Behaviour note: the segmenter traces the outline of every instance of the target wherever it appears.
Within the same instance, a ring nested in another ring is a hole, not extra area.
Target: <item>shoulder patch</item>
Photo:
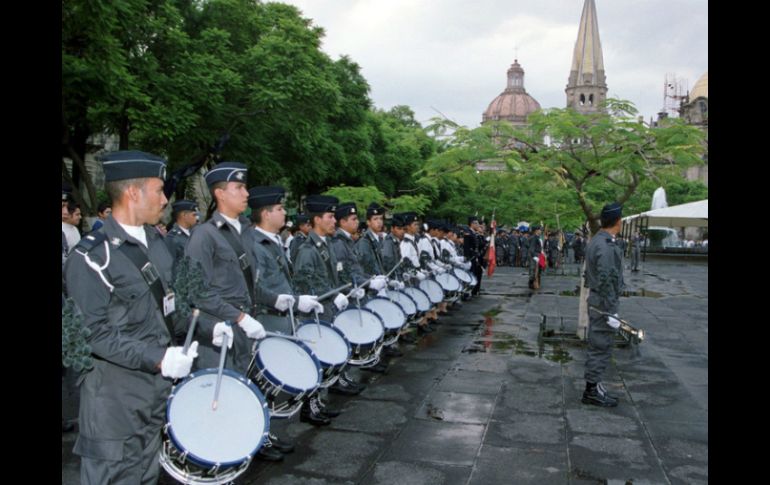
[[[76,245],[74,249],[79,249],[86,253],[90,251],[94,248],[102,244],[107,238],[106,234],[100,230],[95,231],[81,238],[77,245]]]

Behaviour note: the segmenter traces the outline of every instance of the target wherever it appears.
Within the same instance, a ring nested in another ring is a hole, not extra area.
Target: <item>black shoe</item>
[[[341,376],[337,381],[337,382],[328,388],[329,392],[337,394],[352,396],[360,394],[363,390],[358,387],[354,387],[350,382],[346,380]]]
[[[391,347],[385,347],[383,350],[383,355],[390,357],[400,357],[404,355],[400,350],[394,347],[390,346]]]
[[[399,341],[410,344],[416,343],[418,339],[415,337],[410,333],[405,333],[407,334],[403,334],[399,337]]]
[[[344,372],[340,378],[341,379],[347,382],[353,389],[358,389],[356,390],[362,391],[366,389],[367,385],[363,383],[355,381],[346,373],[348,372]]]
[[[388,365],[382,361],[379,362],[379,363],[373,366],[367,367],[361,367],[361,371],[366,371],[384,374],[387,371]]]
[[[272,446],[268,446],[268,441],[260,449],[256,455],[256,459],[257,458],[264,461],[277,462],[283,461],[284,458],[282,453],[280,452]]]
[[[320,407],[321,413],[325,416],[329,418],[333,418],[337,417],[341,414],[341,410],[334,408],[330,407],[319,400],[318,403]]]
[[[332,422],[330,419],[322,414],[315,398],[312,398],[304,403],[300,412],[300,421],[309,423],[315,426],[321,426],[328,425]]]
[[[271,433],[270,433],[268,437],[270,442],[272,446],[271,447],[284,454],[290,453],[294,451],[294,445],[289,442],[280,440],[278,437]]]
[[[593,387],[584,391],[582,401],[585,404],[590,404],[605,407],[616,407],[618,404],[618,399],[608,395],[601,384],[601,383]]]

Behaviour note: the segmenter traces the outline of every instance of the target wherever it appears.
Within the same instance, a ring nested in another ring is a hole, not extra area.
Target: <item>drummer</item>
[[[447,268],[441,260],[442,251],[441,253],[440,240],[444,238],[445,233],[443,223],[438,220],[429,220],[427,225],[428,229],[427,239],[429,242],[430,251],[425,251],[421,256],[427,259],[423,262],[433,271],[434,276],[445,273]],[[447,301],[441,301],[438,305],[438,312],[443,314],[447,313]]]
[[[195,331],[202,341],[197,369],[218,367],[220,349],[227,334],[229,349],[225,366],[242,374],[247,372],[252,353],[253,339],[263,339],[266,334],[263,325],[254,318],[254,279],[256,263],[252,247],[254,236],[253,231],[249,229],[249,220],[241,215],[247,206],[249,194],[246,189],[247,169],[244,164],[237,162],[222,162],[207,173],[205,179],[211,193],[215,210],[211,218],[193,231],[184,252],[192,261],[200,263],[204,280],[208,285],[207,291],[195,298],[196,307],[202,312]],[[257,458],[267,461],[283,461],[281,449],[288,453],[294,448],[290,445],[271,438],[258,450]]]
[[[386,209],[375,202],[371,202],[367,208],[366,217],[366,224],[367,228],[362,237],[356,242],[355,251],[362,269],[369,275],[385,275],[388,271],[385,272],[382,251],[382,244],[379,235],[383,228]],[[382,356],[387,357],[396,357],[404,355],[397,348],[397,342],[383,348]],[[380,359],[381,364],[371,367],[363,367],[362,369],[377,372],[385,372],[387,365],[384,359]],[[395,279],[387,280],[388,285],[395,289],[404,289],[404,284]],[[383,292],[385,288],[379,291]]]
[[[288,309],[305,313],[316,311],[323,314],[324,308],[317,300],[317,296],[307,295],[295,295],[291,280],[291,269],[280,239],[279,232],[286,222],[286,212],[284,207],[285,189],[279,186],[261,186],[249,189],[248,205],[251,209],[251,219],[254,224],[254,241],[252,247],[256,262],[256,284],[255,288],[256,316],[264,325],[267,330],[292,335],[294,331]],[[321,412],[317,396],[313,396],[303,404],[301,419],[316,425],[329,423],[329,418],[339,415],[338,411],[327,409]],[[314,413],[311,408],[319,411]]]
[[[185,356],[181,347],[172,346],[174,337],[184,322],[173,322],[176,316],[173,295],[169,290],[173,259],[162,239],[152,227],[159,221],[167,201],[163,192],[166,162],[157,156],[137,151],[122,151],[109,154],[104,159],[104,171],[107,191],[113,202],[113,212],[99,230],[81,239],[71,252],[64,269],[68,291],[91,334],[86,338],[93,355],[93,368],[82,375],[80,386],[81,396],[79,414],[80,431],[73,452],[81,457],[81,484],[155,484],[160,475],[159,454],[166,403],[172,387],[172,380],[189,375],[196,354],[197,342],[193,342]],[[135,265],[140,262],[148,265],[145,279]]]
[[[342,268],[330,246],[332,236],[335,232],[335,212],[340,201],[334,196],[310,195],[305,198],[305,208],[310,220],[311,230],[306,241],[299,247],[294,265],[294,286],[296,290],[305,293],[321,295],[341,286],[339,274]],[[341,292],[337,292],[324,302],[324,312],[320,318],[331,322],[336,311],[341,311],[347,308],[349,302],[347,296]],[[366,386],[354,381],[344,372],[334,385],[330,386],[329,391],[340,394],[349,395],[359,394]],[[363,288],[353,291],[354,296],[364,297]]]
[[[390,272],[402,259],[400,245],[405,233],[406,219],[403,213],[393,213],[391,220],[391,225],[390,232],[385,235],[382,244],[382,254],[383,268],[386,272]],[[417,340],[405,326],[400,333],[399,340],[408,343],[416,343]],[[402,284],[405,272],[405,265],[402,263],[399,267],[394,270],[392,276],[395,280]],[[403,289],[403,286],[399,286],[399,289]]]
[[[427,273],[421,269],[422,267],[420,255],[416,238],[419,231],[419,223],[418,215],[414,212],[406,212],[402,214],[405,229],[405,233],[400,243],[400,250],[407,268],[411,269],[409,274],[418,280],[423,280],[427,278]],[[429,325],[428,318],[436,318],[435,311],[426,313],[422,320],[418,324],[418,334],[432,333],[435,329]]]

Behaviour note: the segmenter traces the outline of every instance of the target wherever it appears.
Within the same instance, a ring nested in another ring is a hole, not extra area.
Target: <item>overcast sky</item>
[[[480,125],[482,112],[505,87],[507,70],[516,56],[525,71],[525,89],[545,108],[566,106],[565,90],[584,0],[283,0],[296,6],[316,25],[326,30],[322,49],[334,59],[346,54],[359,64],[371,87],[371,97],[376,107],[386,109],[401,104],[410,106],[423,124],[439,112],[470,128]],[[663,86],[666,73],[674,73],[691,87],[708,68],[708,0],[595,0],[609,96],[631,100],[647,120],[663,108]]]

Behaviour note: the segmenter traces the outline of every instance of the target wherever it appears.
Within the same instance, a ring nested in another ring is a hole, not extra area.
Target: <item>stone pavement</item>
[[[482,295],[443,316],[437,331],[423,338],[417,345],[401,345],[405,355],[392,361],[387,375],[357,374],[370,385],[361,395],[350,398],[332,395],[329,404],[344,411],[329,427],[315,428],[294,418],[288,422],[273,422],[273,428],[296,443],[296,451],[279,464],[256,462],[235,481],[239,484],[477,484],[708,483],[708,264],[704,260],[647,260],[641,273],[624,272],[630,296],[621,299],[620,314],[647,333],[637,355],[631,348],[617,348],[605,385],[622,400],[617,408],[606,409],[582,405],[584,349],[572,344],[544,344],[537,339],[543,314],[550,328],[563,322],[566,330],[575,329],[578,298],[571,295],[578,281],[576,265],[544,274],[543,288],[532,296],[522,268],[499,267],[492,279],[484,279]],[[76,433],[62,434],[62,484],[77,484],[78,458],[70,453]],[[161,484],[176,483],[165,475]]]

